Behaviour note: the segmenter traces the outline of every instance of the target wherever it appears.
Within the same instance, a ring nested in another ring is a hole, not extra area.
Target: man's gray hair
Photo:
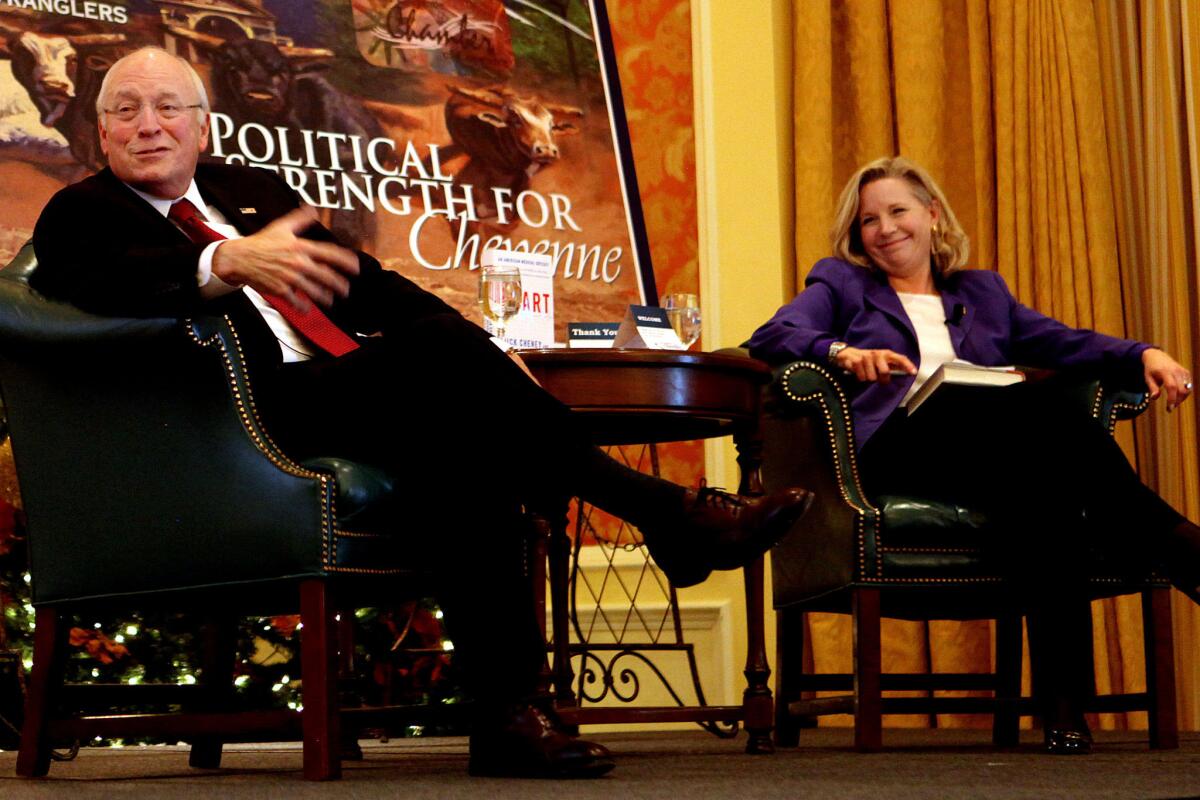
[[[202,120],[210,110],[208,95],[202,80],[198,73],[189,61],[160,47],[154,46],[145,46],[118,59],[108,70],[103,78],[96,102],[96,113],[101,125],[105,124],[104,106],[109,92],[110,77],[119,65],[127,60],[139,55],[152,52],[175,60],[184,68],[190,79],[197,96],[200,107],[197,111],[198,120]]]

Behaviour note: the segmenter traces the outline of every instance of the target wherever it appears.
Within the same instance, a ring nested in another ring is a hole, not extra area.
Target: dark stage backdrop
[[[567,321],[619,319],[628,303],[656,299],[604,8],[594,0],[197,0],[7,0],[0,5],[5,58],[0,59],[0,257],[6,260],[29,235],[37,214],[55,190],[104,165],[97,138],[94,105],[101,77],[115,58],[141,45],[155,44],[186,57],[196,66],[208,88],[213,108],[208,158],[276,170],[344,238],[443,298],[475,320],[479,256],[488,246],[547,253],[554,259],[558,339]]]

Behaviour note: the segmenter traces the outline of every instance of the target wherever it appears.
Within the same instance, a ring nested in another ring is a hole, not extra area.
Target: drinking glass
[[[482,314],[494,324],[497,338],[503,339],[507,322],[519,312],[522,300],[521,278],[519,270],[515,267],[505,266],[488,266],[481,268],[479,300]]]
[[[701,331],[701,314],[697,295],[693,293],[673,293],[662,297],[661,306],[666,312],[669,322],[687,349],[699,338]]]

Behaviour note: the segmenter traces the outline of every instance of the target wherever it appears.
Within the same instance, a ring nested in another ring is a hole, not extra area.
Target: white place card
[[[683,350],[687,349],[670,324],[664,309],[657,307],[630,305],[624,318],[620,324],[613,346],[619,348],[632,348],[674,350]]]
[[[612,348],[619,328],[619,323],[613,322],[572,322],[567,324],[568,348]]]

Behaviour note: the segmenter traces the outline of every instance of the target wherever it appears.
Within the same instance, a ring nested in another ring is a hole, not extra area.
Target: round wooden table
[[[582,417],[598,444],[635,444],[693,440],[745,433],[757,426],[761,386],[771,378],[767,365],[748,357],[723,353],[701,353],[645,350],[581,350],[547,349],[522,351],[521,356],[544,388]]]
[[[709,353],[646,350],[548,349],[519,351],[521,356],[544,388],[578,414],[598,445],[646,444],[734,436],[740,470],[739,493],[760,494],[761,441],[758,426],[761,391],[770,378],[769,367],[736,351]],[[576,722],[742,721],[749,734],[748,752],[772,752],[773,701],[766,681],[770,673],[766,658],[763,621],[764,599],[762,558],[746,567],[747,653],[745,673],[748,681],[741,706],[710,706],[643,708],[578,708],[571,685],[568,603],[568,563],[571,543],[564,525],[551,526],[550,561],[555,694],[564,704],[563,717]]]

